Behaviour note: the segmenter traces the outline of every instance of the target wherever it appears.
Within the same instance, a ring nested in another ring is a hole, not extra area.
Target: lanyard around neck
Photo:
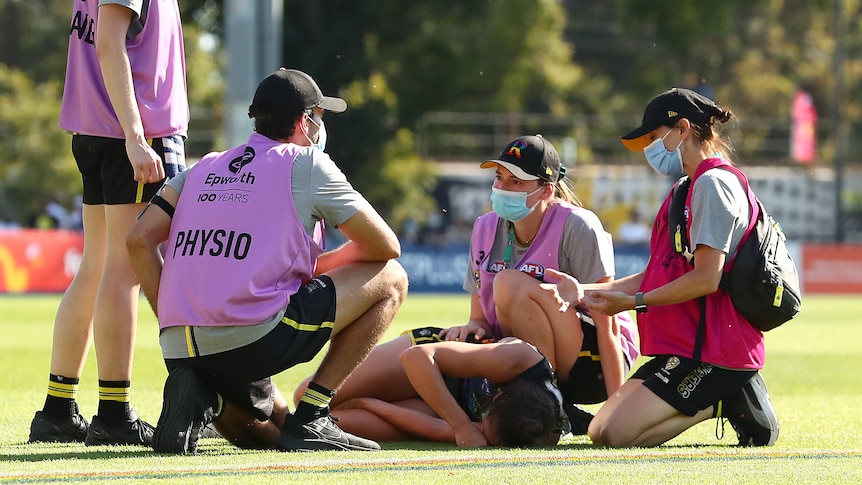
[[[505,249],[503,262],[505,268],[509,269],[512,257],[513,248],[515,241],[514,223],[508,221],[508,237],[507,244]]]

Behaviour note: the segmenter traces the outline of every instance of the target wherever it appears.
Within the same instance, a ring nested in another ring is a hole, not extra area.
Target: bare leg
[[[673,438],[692,426],[711,417],[713,411],[711,407],[701,411],[692,417],[683,415],[643,385],[641,379],[630,379],[613,395],[607,401],[590,424],[588,434],[595,444],[613,447],[646,447],[657,446]]]
[[[539,281],[522,272],[514,270],[507,270],[498,274],[494,280],[494,296],[498,320],[504,335],[515,336],[536,346],[549,361],[561,380],[566,380],[573,364],[577,360],[583,341],[583,330],[573,308],[566,312],[559,312],[559,305],[548,292],[541,289]]]
[[[389,442],[396,441],[406,441],[411,439],[411,435],[396,427],[386,421],[375,414],[364,409],[354,408],[333,410],[332,415],[338,418],[338,427],[349,433],[377,441]]]
[[[402,335],[390,341],[377,345],[348,378],[343,384],[331,401],[331,407],[335,408],[348,400],[359,397],[373,397],[389,402],[395,402],[415,395],[413,388],[399,360],[400,353],[411,346],[410,336]],[[308,384],[314,376],[310,376],[299,385],[294,394],[294,404],[298,403]]]
[[[106,256],[100,285],[96,297],[94,317],[94,330],[99,379],[116,381],[131,380],[134,345],[136,335],[137,315],[139,295],[139,285],[131,265],[125,241],[131,227],[144,204],[105,205],[106,227]]]
[[[84,250],[79,269],[63,296],[59,305],[55,318],[50,370],[52,374],[68,377],[80,377],[83,369],[92,339],[94,305],[105,258],[105,225],[103,205],[83,205],[84,236]]]
[[[338,268],[328,274],[334,282],[337,294],[336,319],[329,349],[313,379],[318,385],[337,391],[347,378],[369,353],[393,320],[407,293],[407,277],[402,267],[396,261],[392,260],[385,263],[357,263]]]

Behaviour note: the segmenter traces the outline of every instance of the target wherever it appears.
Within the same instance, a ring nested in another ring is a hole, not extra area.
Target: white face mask
[[[655,140],[644,148],[644,155],[649,165],[660,174],[679,178],[684,172],[680,149],[683,142],[682,139],[674,150],[669,151],[664,144],[664,140],[673,129],[667,131],[662,137]]]
[[[320,126],[318,131],[317,142],[313,144],[321,151],[325,151],[326,142],[327,138],[327,134],[323,120],[321,118],[320,122]]]
[[[323,150],[321,146],[325,147],[325,134],[324,137],[324,145],[318,146],[320,142],[323,123],[322,120],[315,121],[313,117],[307,113],[305,114],[311,126],[309,126],[307,132],[303,134],[309,142],[309,146],[315,146]]]

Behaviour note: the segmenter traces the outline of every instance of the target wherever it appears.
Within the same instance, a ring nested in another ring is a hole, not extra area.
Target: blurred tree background
[[[862,30],[859,0],[732,0],[664,3],[645,0],[428,0],[422,2],[343,0],[284,0],[283,64],[312,73],[326,93],[337,93],[349,102],[349,111],[326,119],[331,141],[327,149],[359,190],[363,191],[397,229],[408,218],[421,222],[434,204],[431,193],[436,183],[437,166],[417,149],[417,129],[428,112],[578,114],[589,115],[591,120],[623,115],[637,121],[647,100],[671,86],[705,88],[743,120],[790,119],[792,94],[801,88],[811,93],[822,120],[818,128],[819,156],[815,165],[830,166],[835,156],[834,128],[827,118],[839,112],[847,123],[852,154],[862,125]],[[26,225],[39,210],[45,195],[67,202],[81,190],[67,138],[57,125],[69,31],[70,3],[51,0],[0,0],[0,125],[0,218]],[[222,147],[221,126],[225,69],[230,69],[223,53],[223,0],[180,0],[185,25],[188,84],[192,108],[188,155],[192,158]],[[836,71],[837,34],[843,36],[841,69]],[[768,125],[747,135],[743,145],[775,128]],[[790,164],[790,160],[773,157],[768,162]],[[837,95],[836,86],[846,89],[842,98]],[[581,156],[579,164],[597,161]],[[834,73],[844,76],[837,84]]]

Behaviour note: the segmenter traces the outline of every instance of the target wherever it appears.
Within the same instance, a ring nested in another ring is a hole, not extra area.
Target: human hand
[[[483,432],[481,427],[481,423],[470,422],[459,428],[455,429],[455,442],[458,447],[466,448],[475,447],[486,447],[490,444]]]
[[[557,280],[555,285],[547,285],[553,287],[548,289],[554,296],[561,305],[560,311],[565,311],[571,306],[579,304],[584,295],[584,291],[582,286],[578,280],[570,275],[548,267],[545,271],[545,276]],[[544,289],[546,284],[540,286]]]
[[[486,331],[482,327],[470,323],[460,326],[456,326],[444,329],[439,333],[440,338],[447,341],[456,341],[467,342],[473,339],[476,341],[482,341],[484,336],[486,335]]]
[[[149,144],[142,140],[134,139],[127,139],[125,144],[128,157],[134,172],[134,179],[140,183],[152,183],[157,182],[165,178],[164,170],[161,159]]]
[[[620,291],[614,291],[595,290],[587,292],[582,302],[591,312],[599,312],[608,315],[613,315],[620,312],[632,309],[633,296]]]

